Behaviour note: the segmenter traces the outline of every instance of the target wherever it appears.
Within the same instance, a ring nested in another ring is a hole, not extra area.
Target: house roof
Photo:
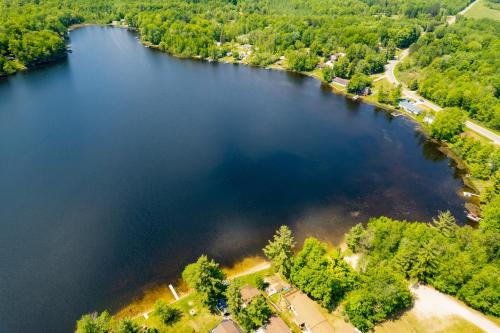
[[[399,103],[399,104],[401,107],[411,112],[418,114],[422,112],[422,110],[417,106],[412,103],[411,103],[408,101],[404,100]]]
[[[241,295],[242,299],[245,303],[247,303],[255,297],[259,295],[260,295],[260,291],[256,288],[249,285],[244,285],[240,290]]]
[[[319,310],[319,305],[314,302],[306,295],[299,291],[297,291],[285,297],[296,312],[296,319],[300,325],[303,323],[307,326],[312,333],[330,333],[334,331],[333,327],[328,323],[326,319]]]
[[[270,317],[269,322],[266,327],[265,330],[266,333],[291,333],[291,330],[281,318],[277,316],[274,316]]]
[[[216,327],[210,332],[213,333],[242,333],[241,329],[239,327],[236,323],[231,320],[225,319]]]
[[[347,85],[349,82],[349,80],[338,77],[335,77],[332,81],[338,83],[342,85]]]

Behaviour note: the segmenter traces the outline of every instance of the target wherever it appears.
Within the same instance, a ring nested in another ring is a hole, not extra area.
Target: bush
[[[395,313],[408,307],[412,304],[413,298],[408,286],[407,281],[401,276],[394,273],[389,269],[384,269],[374,270],[363,276],[361,286],[357,289],[348,294],[344,309],[345,313],[353,325],[363,332],[367,332],[377,324],[385,320]]]

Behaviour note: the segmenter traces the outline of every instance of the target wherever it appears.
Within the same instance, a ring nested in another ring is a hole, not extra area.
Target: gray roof
[[[422,111],[419,107],[410,102],[406,100],[404,100],[399,103],[399,106],[410,112],[417,114],[420,114]]]

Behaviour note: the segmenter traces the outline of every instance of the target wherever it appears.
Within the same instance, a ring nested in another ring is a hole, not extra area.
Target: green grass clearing
[[[500,21],[500,11],[487,7],[484,0],[479,0],[473,7],[468,10],[465,14],[466,17],[478,19],[485,18],[491,19],[495,20]]]

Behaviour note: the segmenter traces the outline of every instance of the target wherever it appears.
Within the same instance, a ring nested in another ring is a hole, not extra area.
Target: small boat
[[[467,214],[467,218],[475,222],[479,222],[481,219],[480,217],[473,213],[470,212]]]
[[[470,197],[475,196],[479,197],[479,195],[477,194],[465,191],[463,193],[464,197]]]
[[[352,99],[356,101],[358,99],[359,99],[360,96],[356,95],[355,96],[354,95]]]

